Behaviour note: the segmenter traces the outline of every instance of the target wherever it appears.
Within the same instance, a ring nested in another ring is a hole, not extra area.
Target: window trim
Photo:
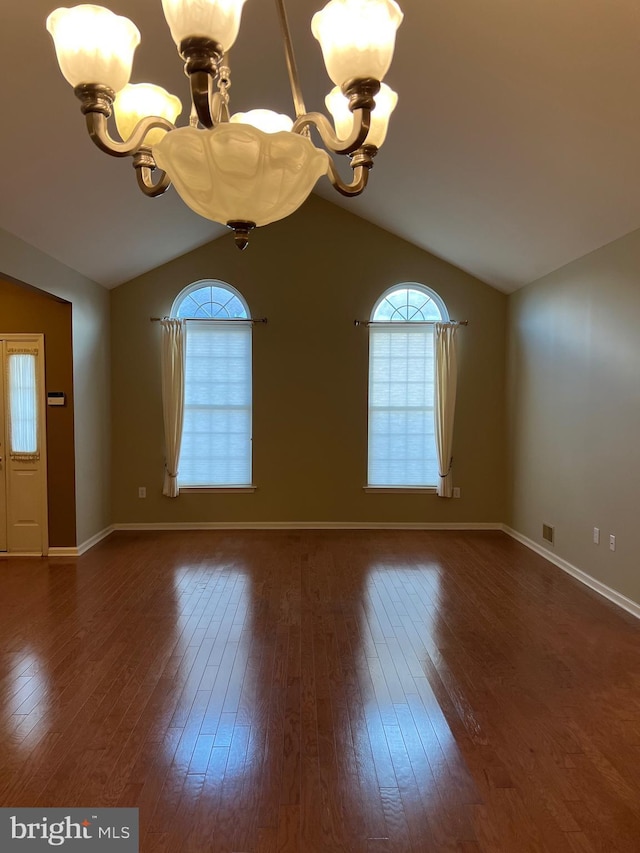
[[[424,494],[437,494],[437,486],[376,486],[369,485],[362,487],[365,492],[374,494],[387,493]]]
[[[252,484],[233,486],[234,485],[219,486],[186,486],[180,487],[180,493],[252,493],[256,491],[258,487]]]
[[[180,318],[178,314],[179,306],[191,293],[204,287],[211,287],[220,286],[221,288],[230,291],[240,301],[244,308],[246,317],[237,319],[250,323],[252,322],[251,313],[248,304],[246,300],[239,290],[226,282],[218,279],[201,279],[188,285],[179,292],[173,302],[169,316],[176,319],[191,320],[205,320],[208,318],[198,317],[184,317]],[[211,318],[211,321],[224,322],[230,318],[217,318]]]
[[[374,305],[369,318],[371,322],[385,322],[375,320],[375,315],[379,307],[388,296],[398,290],[415,290],[423,293],[431,299],[439,309],[441,316],[441,322],[450,322],[449,312],[441,296],[429,287],[414,281],[405,281],[393,285],[385,290],[377,300]],[[402,323],[409,324],[417,321],[401,321],[395,320],[389,322],[395,325]]]

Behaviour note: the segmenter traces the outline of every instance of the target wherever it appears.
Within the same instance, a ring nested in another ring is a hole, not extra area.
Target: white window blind
[[[186,332],[185,405],[178,480],[180,487],[251,485],[252,374],[251,367],[251,323],[223,321],[188,322]]]
[[[10,430],[10,449],[13,454],[34,454],[38,452],[37,388],[36,375],[36,355],[29,353],[9,353],[8,363]]]
[[[369,326],[370,341],[369,366],[369,424],[368,483],[372,486],[411,486],[436,487],[438,480],[438,468],[434,431],[434,329],[432,325],[418,325],[408,321]]]

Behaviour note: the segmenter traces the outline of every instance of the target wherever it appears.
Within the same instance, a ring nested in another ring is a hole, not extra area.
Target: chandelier
[[[149,197],[159,196],[173,183],[182,200],[198,214],[233,229],[238,248],[246,248],[251,229],[289,216],[304,202],[321,176],[327,175],[334,188],[344,196],[356,196],[364,190],[375,156],[386,135],[389,119],[398,97],[382,80],[390,65],[402,13],[395,0],[332,0],[312,18],[311,31],[320,44],[328,74],[335,86],[324,101],[334,124],[323,114],[305,109],[283,0],[276,0],[296,119],[262,108],[232,115],[229,110],[230,71],[228,53],[238,35],[244,0],[161,0],[164,14],[190,82],[191,110],[188,126],[176,127],[175,122],[183,107],[178,98],[150,83],[129,84],[134,52],[141,34],[131,21],[104,8],[87,4],[54,10],[47,18],[46,27],[53,38],[60,70],[79,98],[90,138],[101,150],[115,157],[132,157],[139,187]],[[342,179],[331,155],[348,155],[353,173],[351,183]],[[113,112],[120,141],[111,136],[108,123]],[[312,143],[311,129],[320,137],[323,149]]]

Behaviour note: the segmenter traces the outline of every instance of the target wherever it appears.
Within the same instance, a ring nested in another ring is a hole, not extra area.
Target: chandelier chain
[[[226,64],[222,64],[218,70],[217,85],[220,96],[225,105],[228,105],[229,101],[229,96],[228,91],[231,86],[231,72],[230,67]],[[225,60],[228,59],[227,54],[225,54]]]

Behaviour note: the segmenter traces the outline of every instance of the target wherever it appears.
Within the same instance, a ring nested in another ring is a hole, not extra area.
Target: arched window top
[[[216,280],[202,280],[185,287],[176,298],[171,309],[171,316],[186,319],[250,319],[250,314],[248,305],[240,293],[232,286],[224,282]]]
[[[378,322],[447,322],[449,318],[446,305],[439,295],[429,288],[420,284],[411,282],[393,286],[385,291],[375,304],[371,316],[371,321]]]

